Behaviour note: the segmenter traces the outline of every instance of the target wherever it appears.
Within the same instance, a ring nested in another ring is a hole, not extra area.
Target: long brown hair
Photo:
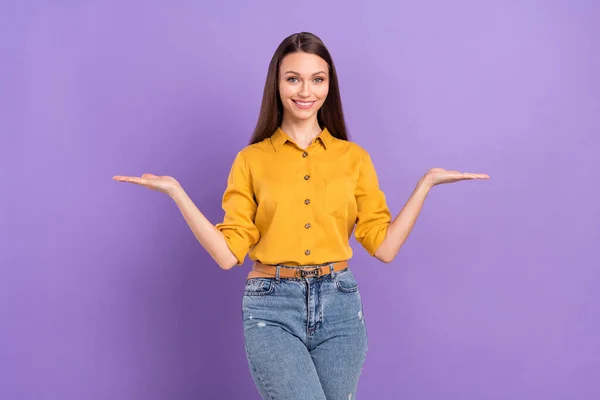
[[[250,144],[257,143],[271,136],[282,123],[283,107],[278,88],[280,63],[287,54],[298,52],[303,52],[317,55],[327,62],[330,76],[328,96],[316,115],[321,128],[326,127],[333,137],[349,141],[343,112],[337,74],[331,55],[321,39],[312,33],[302,32],[291,35],[282,41],[276,50],[270,62],[266,79],[260,112],[257,124],[250,140]]]

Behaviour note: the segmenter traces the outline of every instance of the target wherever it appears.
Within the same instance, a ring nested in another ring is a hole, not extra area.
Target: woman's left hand
[[[459,181],[465,180],[486,179],[490,179],[489,175],[485,174],[480,174],[464,172],[460,172],[455,170],[446,170],[442,168],[432,168],[425,174],[423,178],[424,182],[432,187],[439,184],[452,183]]]

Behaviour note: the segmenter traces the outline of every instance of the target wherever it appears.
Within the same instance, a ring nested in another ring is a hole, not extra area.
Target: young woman
[[[277,48],[269,66],[259,118],[249,145],[238,153],[232,165],[223,199],[224,221],[215,226],[204,217],[173,177],[145,174],[141,177],[114,176],[114,180],[133,183],[164,192],[173,198],[196,237],[220,267],[226,270],[242,264],[247,254],[255,262],[246,282],[242,304],[245,348],[249,367],[258,390],[265,399],[354,399],[367,348],[367,336],[359,289],[347,261],[353,256],[348,240],[354,229],[357,241],[373,256],[386,263],[392,261],[411,231],[429,191],[435,185],[463,180],[488,179],[489,175],[466,173],[434,168],[424,174],[402,211],[393,221],[370,157],[364,149],[348,140],[336,70],[327,48],[319,38],[309,32],[290,35]]]

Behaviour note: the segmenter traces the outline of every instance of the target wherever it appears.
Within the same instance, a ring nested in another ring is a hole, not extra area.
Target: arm
[[[463,180],[484,179],[490,179],[488,174],[463,173],[453,170],[448,171],[441,168],[432,168],[419,180],[417,185],[404,207],[396,217],[389,225],[386,236],[381,245],[376,251],[374,255],[380,260],[387,263],[393,261],[399,250],[408,237],[416,222],[428,194],[432,187],[441,184],[458,182]]]
[[[225,212],[224,221],[213,226],[198,209],[182,189],[175,191],[174,199],[186,221],[197,239],[222,269],[227,270],[237,265],[242,265],[250,248],[258,242],[260,234],[254,223],[257,206],[255,201],[250,172],[245,158],[242,153],[238,153],[231,167],[227,181],[227,187],[223,195],[222,207]]]
[[[391,222],[392,216],[387,205],[385,195],[379,186],[378,178],[373,164],[369,154],[365,152],[360,162],[360,169],[357,183],[355,191],[355,197],[357,205],[357,218],[355,232],[354,234],[356,239],[367,251],[372,256],[376,257],[381,260],[385,261],[377,251],[387,236],[387,232]]]
[[[141,177],[123,176],[114,176],[113,179],[120,182],[129,182],[165,193],[173,199],[179,208],[185,220],[197,239],[221,268],[227,270],[242,264],[249,249],[259,240],[260,234],[254,223],[254,219],[257,206],[254,200],[251,181],[248,167],[244,158],[238,153],[229,174],[227,188],[223,196],[223,208],[225,212],[224,222],[213,226],[195,205],[174,177],[145,174]]]
[[[423,176],[419,181],[411,196],[401,211],[389,225],[385,238],[380,246],[376,251],[374,255],[376,258],[386,263],[393,261],[399,250],[408,237],[416,222],[431,186]]]
[[[237,258],[229,248],[224,235],[203,215],[180,185],[178,189],[171,196],[179,208],[185,220],[198,241],[222,269],[227,270],[233,268],[237,263]]]

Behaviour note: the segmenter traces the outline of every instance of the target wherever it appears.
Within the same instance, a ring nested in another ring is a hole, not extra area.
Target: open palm
[[[426,181],[433,186],[440,184],[451,183],[464,180],[485,179],[490,179],[489,175],[485,174],[479,174],[473,173],[461,172],[454,170],[446,170],[442,168],[433,168],[426,172],[425,179]]]
[[[140,177],[126,176],[114,176],[113,179],[119,182],[127,182],[139,185],[168,194],[168,195],[172,196],[175,192],[180,186],[179,182],[172,177],[168,176],[157,176],[153,174],[144,174]]]

